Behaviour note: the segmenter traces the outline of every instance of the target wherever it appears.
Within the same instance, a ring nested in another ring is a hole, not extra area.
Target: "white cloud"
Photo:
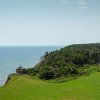
[[[88,4],[86,0],[78,0],[77,3],[79,6],[78,8],[83,9],[88,9]]]
[[[77,4],[78,8],[83,9],[88,9],[88,4],[87,0],[74,0],[76,1],[72,0],[56,0],[56,2],[60,5],[69,5],[67,4],[72,5],[73,5],[73,3]]]
[[[69,3],[67,1],[63,1],[59,3],[62,5],[67,5]]]
[[[76,2],[78,3],[78,4],[82,6],[87,6],[88,5],[87,2],[81,0]]]
[[[88,6],[81,6],[78,8],[83,9],[88,9]]]
[[[85,16],[81,17],[82,21],[83,19],[86,20],[99,21],[100,23],[100,16]]]
[[[66,0],[57,0],[57,2],[61,5],[67,5],[69,2]]]

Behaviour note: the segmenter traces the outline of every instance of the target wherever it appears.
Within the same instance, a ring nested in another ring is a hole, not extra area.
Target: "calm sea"
[[[5,82],[7,78],[7,76],[11,73],[15,72],[16,68],[20,66],[22,66],[26,68],[30,67],[34,67],[34,65],[38,63],[40,61],[40,57],[44,55],[47,50],[48,52],[51,51],[56,50],[61,48],[62,47],[51,46],[53,47],[49,46],[51,47],[0,47],[0,86],[4,85]]]

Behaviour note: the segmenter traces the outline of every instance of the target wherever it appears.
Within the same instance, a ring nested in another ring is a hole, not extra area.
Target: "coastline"
[[[43,56],[46,51],[49,51],[47,52],[55,50],[62,48],[58,46],[21,46],[23,47],[19,46],[13,46],[15,47],[11,46],[12,47],[6,46],[0,46],[0,70],[1,68],[0,73],[0,87],[2,87],[5,83],[9,74],[14,73],[15,73],[16,68],[19,68],[17,67],[22,66],[26,68],[30,67],[34,67],[34,65],[38,63],[40,61],[40,57]]]

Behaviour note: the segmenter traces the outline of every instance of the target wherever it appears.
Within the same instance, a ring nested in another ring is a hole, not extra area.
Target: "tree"
[[[50,66],[45,66],[41,71],[39,74],[39,77],[42,79],[48,80],[49,79],[53,79],[55,77],[55,73],[53,68]]]

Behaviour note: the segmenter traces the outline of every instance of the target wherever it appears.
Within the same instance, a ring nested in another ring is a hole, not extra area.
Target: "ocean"
[[[30,67],[34,67],[34,65],[38,63],[40,61],[40,57],[42,57],[45,53],[47,50],[48,52],[56,50],[61,48],[62,47],[54,46],[42,46],[38,47],[40,46],[35,46],[31,47],[27,46],[28,47],[0,47],[0,86],[4,85],[7,79],[8,75],[15,72],[16,68],[19,68],[17,67],[22,66],[26,68]]]

